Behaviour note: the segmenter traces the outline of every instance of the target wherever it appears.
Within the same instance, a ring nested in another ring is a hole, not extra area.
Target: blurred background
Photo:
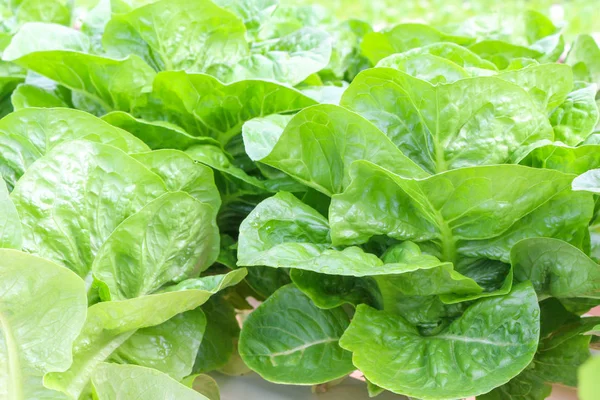
[[[492,14],[504,19],[515,18],[522,15],[525,10],[532,9],[542,13],[551,18],[555,24],[565,24],[565,32],[567,39],[571,39],[578,33],[600,32],[600,0],[503,0],[499,1],[495,0],[348,0],[280,0],[283,5],[315,5],[325,8],[339,18],[344,19],[354,18],[367,21],[379,28],[403,22],[426,22],[436,25],[442,26],[463,21],[470,17],[483,14]]]

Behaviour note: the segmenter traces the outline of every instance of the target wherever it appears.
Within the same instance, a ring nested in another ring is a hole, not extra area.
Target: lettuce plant
[[[360,20],[338,21],[320,7],[285,7],[272,0],[152,0],[46,1],[28,0],[0,6],[4,19],[0,25],[0,174],[0,360],[0,397],[12,399],[220,398],[210,371],[236,375],[254,371],[270,382],[295,385],[331,384],[359,370],[372,397],[386,391],[421,399],[544,399],[554,385],[581,386],[581,398],[593,398],[596,358],[590,358],[590,347],[596,347],[600,319],[585,314],[600,303],[600,221],[598,214],[600,175],[597,92],[600,81],[600,49],[591,36],[581,35],[567,48],[562,28],[533,10],[512,23],[482,16],[446,27],[407,22],[377,30]]]

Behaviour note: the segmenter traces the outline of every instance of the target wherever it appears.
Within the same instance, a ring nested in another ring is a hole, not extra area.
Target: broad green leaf
[[[600,298],[600,266],[593,261],[580,250],[565,242],[549,238],[533,238],[521,240],[511,248],[511,262],[513,266],[516,281],[531,281],[538,295],[542,298],[549,296],[560,298],[585,297]]]
[[[395,239],[422,242],[430,246],[429,252],[440,257],[442,261],[456,262],[460,257],[473,257],[507,261],[511,246],[523,237],[542,236],[576,238],[583,228],[587,229],[587,223],[583,218],[575,219],[577,224],[570,226],[572,215],[565,216],[562,208],[552,224],[546,224],[543,218],[550,218],[551,207],[543,207],[554,198],[572,206],[572,214],[581,213],[589,220],[592,210],[591,198],[581,197],[568,191],[573,176],[550,170],[536,169],[515,165],[473,167],[450,171],[421,180],[403,178],[365,161],[356,162],[352,173],[353,181],[344,193],[333,196],[329,215],[332,241],[336,245],[347,245],[366,242],[371,236],[386,235]],[[538,219],[530,218],[530,213],[541,212],[535,215]],[[569,225],[570,230],[565,231],[565,224]],[[504,204],[512,205],[508,210]]]
[[[72,358],[71,348],[85,321],[87,302],[84,282],[72,272],[50,261],[14,250],[0,248],[0,361],[0,397],[13,400],[60,398],[58,393],[53,393],[42,386],[42,377],[47,373],[65,370],[71,364]]]
[[[262,266],[254,266],[248,270],[248,274],[246,281],[250,287],[260,295],[266,298],[273,294],[276,290],[285,285],[291,283],[288,269],[278,268],[274,268]]]
[[[340,250],[333,247],[330,240],[329,225],[324,217],[289,193],[281,192],[260,203],[241,224],[238,242],[238,266],[268,266],[278,268],[294,268],[333,275],[340,275],[360,277],[364,276],[408,273],[423,269],[434,269],[444,264],[432,256],[422,256],[416,253],[413,258],[402,259],[387,265],[373,254],[367,253],[358,247],[350,247]]]
[[[3,58],[43,75],[74,91],[79,97],[72,99],[77,106],[99,115],[116,110],[130,111],[134,108],[139,96],[152,83],[155,73],[142,59],[134,55],[118,60],[85,53],[89,50],[89,41],[84,34],[59,25],[35,23],[29,23],[24,25],[14,37],[9,46],[3,53]]]
[[[32,165],[18,182],[11,196],[20,216],[23,230],[23,249],[28,252],[45,257],[67,267],[83,277],[88,274],[95,256],[109,236],[121,222],[138,211],[152,200],[167,192],[167,188],[161,178],[122,151],[112,146],[87,141],[77,140],[58,145]]]
[[[323,310],[316,307],[309,298],[293,285],[287,285],[277,291],[247,317],[240,336],[240,354],[245,363],[264,378],[272,382],[280,383],[310,385],[322,383],[343,377],[355,369],[351,360],[351,354],[339,347],[338,341],[349,323],[348,317],[341,308]]]
[[[208,398],[197,392],[187,387],[163,373],[154,369],[131,365],[123,365],[104,363],[100,363],[94,372],[92,377],[92,381],[95,397],[99,400],[107,400],[132,398],[143,398],[149,400],[208,400]]]
[[[209,205],[201,202],[184,192],[174,192],[166,194],[147,204],[140,210],[123,221],[106,239],[98,251],[92,265],[93,277],[106,285],[107,292],[103,288],[99,295],[105,300],[120,300],[142,296],[153,292],[169,282],[176,282],[195,277],[214,263],[218,255],[219,247],[219,238],[215,218],[215,210]]]
[[[183,152],[169,149],[163,149],[149,152],[133,154],[132,157],[140,162],[150,170],[160,176],[163,180],[168,190],[172,192],[180,191],[188,193],[191,196],[201,202],[211,206],[213,213],[217,212],[221,204],[219,193],[214,181],[214,175],[212,169],[202,164],[195,162],[190,156]]]
[[[244,136],[244,142],[247,152],[252,159],[279,169],[303,183],[329,196],[342,191],[349,183],[349,167],[354,161],[366,159],[378,165],[382,165],[400,175],[407,176],[425,177],[426,173],[408,158],[380,131],[366,119],[341,107],[332,105],[317,105],[300,111],[287,125],[279,137],[268,130],[263,138],[257,133],[250,134],[247,130]]]
[[[445,34],[430,26],[416,23],[407,23],[405,24],[400,24],[388,30],[380,32],[372,32],[368,33],[364,36],[360,47],[363,54],[370,60],[373,65],[377,64],[383,58],[396,53],[401,53],[411,49],[439,42],[449,42],[461,45],[466,45],[473,41],[472,37],[456,36]]]
[[[326,68],[319,73],[320,77],[326,80],[342,79],[351,81],[360,70],[369,67],[371,63],[360,53],[360,44],[364,36],[369,33],[374,31],[369,23],[356,19],[350,19],[340,23],[327,31],[332,36],[332,51],[329,63]]]
[[[497,387],[491,391],[482,395],[477,395],[477,400],[505,400],[509,399],[528,400],[543,400],[549,397],[552,391],[552,387],[527,369],[503,385]]]
[[[69,25],[71,20],[71,14],[67,3],[63,0],[23,0],[13,3],[18,3],[18,7],[16,11],[16,17],[20,24],[28,22],[44,22],[55,23],[63,25]]]
[[[592,169],[578,176],[574,179],[572,184],[573,190],[578,191],[585,191],[597,194],[600,194],[600,169]]]
[[[576,335],[564,341],[559,345],[551,349],[543,351],[539,351],[536,355],[534,361],[534,368],[535,374],[546,382],[575,387],[577,386],[577,370],[590,356],[589,344],[592,336],[586,335]]]
[[[271,80],[294,86],[302,82],[309,76],[325,68],[329,62],[332,50],[331,38],[325,31],[309,27],[305,27],[278,39],[279,40],[255,44],[252,49],[252,55],[230,65],[218,65],[208,71],[224,82],[232,82],[251,79],[264,79]]]
[[[512,60],[521,58],[532,59],[539,59],[543,57],[544,53],[535,49],[519,45],[512,44],[501,40],[488,40],[479,41],[467,48],[481,57],[494,63],[501,70],[506,69],[510,64]]]
[[[198,278],[196,286],[201,288],[194,288],[175,290],[122,301],[109,301],[95,304],[88,309],[85,325],[73,345],[73,362],[67,371],[47,374],[44,379],[44,384],[48,387],[65,393],[76,398],[85,390],[90,378],[99,364],[105,360],[120,346],[141,329],[159,325],[179,314],[196,308],[206,302],[213,294],[227,286],[224,282],[230,285],[235,285],[242,279],[245,271],[239,269],[228,276],[218,276],[219,279]],[[198,283],[203,279],[207,280],[202,284]]]
[[[209,0],[197,0],[191,3],[186,0],[162,0],[135,9],[125,14],[115,14],[106,26],[102,41],[104,47],[110,55],[116,58],[123,58],[133,54],[139,56],[156,70],[184,70],[190,72],[205,72],[211,65],[219,63],[236,64],[248,51],[248,45],[245,39],[246,30],[242,21],[232,13],[221,8]]]
[[[539,308],[534,290],[528,284],[521,284],[514,287],[510,294],[481,300],[471,306],[445,330],[434,336],[421,336],[416,328],[400,317],[360,305],[349,327],[340,340],[340,345],[353,353],[353,362],[371,382],[393,392],[423,399],[452,399],[485,393],[515,376],[530,363],[537,347],[539,331]]]
[[[209,372],[221,368],[226,365],[231,358],[235,350],[235,344],[238,339],[240,328],[236,316],[236,312],[232,305],[225,301],[222,296],[214,296],[206,303],[201,307],[207,319],[206,328],[199,348],[194,354],[195,361],[193,365],[193,373],[200,373]]]
[[[287,115],[274,114],[264,117],[254,118],[244,123],[242,130],[242,134],[245,152],[247,153],[251,160],[258,161],[266,156],[270,153],[277,142],[280,138],[293,116]]]
[[[538,104],[542,112],[554,112],[557,107],[562,108],[568,107],[564,103],[567,99],[573,87],[573,78],[571,68],[562,64],[543,64],[529,66],[524,68],[500,73],[498,78],[508,81],[526,90],[530,95]]]
[[[80,139],[111,145],[129,153],[149,151],[144,143],[121,129],[116,128],[85,112],[69,109],[39,109],[33,108],[15,111],[0,120],[0,173],[7,182],[11,189],[34,161],[51,151],[54,147],[65,142]]]
[[[218,142],[211,138],[207,137],[198,137],[192,136],[176,125],[163,121],[148,121],[134,118],[133,116],[124,112],[116,111],[104,115],[102,119],[112,125],[120,128],[129,132],[144,142],[152,149],[163,149],[167,148],[181,150],[185,150],[194,145],[209,144],[218,146]]]
[[[181,71],[171,71],[158,73],[153,84],[152,96],[160,102],[159,106],[150,104],[145,108],[137,110],[140,117],[149,120],[165,119],[180,126],[193,136],[211,136],[224,145],[240,133],[244,122],[253,118],[295,111],[316,103],[295,89],[272,82],[260,80],[245,80],[225,85],[209,75],[199,74],[187,74]]]
[[[600,369],[600,357],[595,356],[584,363],[578,370],[578,378],[579,382],[578,391],[579,398],[582,400],[594,400],[600,390],[600,382],[598,379],[598,372]]]
[[[156,369],[167,374],[173,378],[179,381],[191,373],[195,358],[202,340],[206,326],[206,317],[200,309],[196,309],[179,314],[159,325],[140,329],[119,347],[110,357],[115,361],[119,361],[130,364],[134,364]]]
[[[182,380],[183,384],[193,389],[203,395],[209,400],[220,400],[220,392],[219,387],[215,380],[211,376],[204,374],[198,374],[196,375],[192,375]]]
[[[520,164],[537,168],[545,168],[552,169],[567,173],[580,175],[591,169],[595,169],[600,168],[600,145],[584,145],[577,147],[571,147],[558,143],[541,146],[536,148],[520,161]]]
[[[450,84],[434,86],[429,83],[412,77],[400,71],[387,68],[374,68],[363,72],[358,75],[343,95],[341,105],[361,114],[382,130],[401,151],[428,172],[433,173],[470,166],[511,162],[525,146],[543,139],[553,139],[553,132],[547,118],[528,94],[522,89],[513,84],[494,77],[480,77],[460,80]]]
[[[550,115],[550,121],[553,127],[555,135],[555,139],[573,146],[577,145],[584,141],[593,131],[598,121],[599,113],[595,98],[597,89],[595,85],[591,85],[583,88],[572,91],[566,98]]]
[[[43,88],[27,84],[20,84],[11,95],[11,101],[15,110],[19,110],[25,108],[37,107],[48,108],[63,107],[68,108],[69,106],[65,100],[61,98],[55,93],[43,89]]]
[[[0,179],[0,210],[3,210],[0,214],[0,248],[11,248],[20,250],[22,243],[22,231],[20,219],[17,211],[9,195],[5,182]]]
[[[447,83],[473,76],[483,76],[496,74],[497,69],[494,64],[481,58],[466,48],[453,43],[435,43],[429,45],[409,50],[402,53],[391,55],[379,61],[376,67],[386,67],[398,69],[414,77],[434,83]]]
[[[572,45],[565,61],[567,64],[572,66],[575,79],[590,83],[595,83],[600,85],[600,48],[592,36],[585,34],[581,34],[576,39]]]
[[[230,11],[243,20],[246,29],[251,36],[255,36],[261,28],[264,23],[270,18],[278,6],[278,0],[247,0],[242,2],[235,0],[215,0],[214,2],[218,5]]]

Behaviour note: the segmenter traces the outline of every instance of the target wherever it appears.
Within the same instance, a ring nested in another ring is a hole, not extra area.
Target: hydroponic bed
[[[455,24],[435,26],[414,22],[374,29],[368,21],[340,21],[318,6],[279,6],[275,0],[24,0],[0,3],[0,170],[4,184],[0,185],[0,399],[178,399],[220,399],[247,398],[392,399],[547,399],[566,398],[577,389],[580,400],[597,400],[600,395],[600,358],[591,352],[599,347],[600,318],[589,313],[600,304],[600,143],[599,118],[600,48],[592,35],[565,37],[563,26],[539,12],[525,10],[517,19],[485,14]]]

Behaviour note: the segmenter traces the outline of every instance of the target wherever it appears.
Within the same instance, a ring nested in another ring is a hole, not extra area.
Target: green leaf
[[[109,236],[121,222],[138,211],[149,202],[168,191],[161,178],[147,169],[143,165],[115,147],[87,141],[77,140],[58,145],[29,168],[10,195],[21,218],[23,233],[23,250],[50,259],[67,267],[83,277],[88,274],[95,256]]]
[[[134,118],[133,116],[125,112],[115,111],[104,115],[102,119],[112,125],[120,128],[129,132],[144,142],[153,150],[169,148],[170,149],[185,150],[195,145],[210,144],[218,146],[218,141],[208,137],[198,137],[192,136],[176,125],[163,121],[148,121]]]
[[[148,147],[141,141],[124,131],[114,127],[82,111],[67,109],[38,109],[33,108],[15,111],[0,120],[0,173],[7,182],[11,189],[34,161],[51,151],[54,147],[65,142],[80,139],[107,144],[118,148],[128,153],[132,153],[148,151]]]
[[[0,214],[0,248],[12,248],[20,250],[22,245],[22,229],[19,215],[9,195],[5,182],[0,179],[0,209],[3,211]]]
[[[16,14],[17,19],[19,23],[34,22],[42,22],[55,23],[65,25],[69,25],[71,18],[70,10],[65,1],[61,0],[24,0],[18,1],[19,5]]]
[[[133,154],[132,157],[140,162],[150,170],[162,178],[168,190],[172,192],[180,191],[185,192],[199,201],[212,207],[213,215],[218,210],[221,204],[220,196],[214,181],[214,175],[212,169],[194,161],[190,156],[183,152],[169,149],[164,149],[148,152]]]
[[[511,246],[522,238],[534,236],[565,237],[575,241],[587,226],[593,207],[589,197],[583,198],[567,190],[573,177],[556,171],[536,169],[514,165],[490,166],[457,169],[419,180],[403,178],[365,161],[356,162],[352,173],[353,181],[344,193],[333,196],[329,215],[332,241],[336,245],[347,245],[366,242],[371,236],[384,235],[400,240],[409,240],[426,243],[430,246],[429,252],[439,257],[443,261],[455,262],[461,257],[487,258],[507,262]],[[565,215],[564,209],[558,209],[553,224],[546,224],[543,218],[549,218],[553,199],[573,208],[572,214],[583,216],[571,222],[572,215]],[[568,221],[570,230],[566,231],[562,221]],[[505,208],[505,204],[511,204],[510,209]]]
[[[183,384],[193,389],[206,397],[210,400],[220,400],[220,391],[218,385],[214,379],[210,376],[205,374],[198,374],[196,375],[192,375],[182,380]]]
[[[205,315],[199,308],[179,314],[159,325],[140,329],[119,347],[111,356],[112,360],[156,369],[179,381],[192,372],[192,368],[207,324]]]
[[[519,45],[512,44],[501,40],[482,40],[468,47],[473,52],[481,57],[494,63],[501,70],[506,69],[514,59],[524,58],[533,59],[539,59],[543,57],[544,53],[535,49]]]
[[[339,347],[338,341],[349,322],[348,317],[341,308],[326,310],[319,309],[298,289],[292,285],[287,285],[277,291],[248,316],[244,324],[240,338],[240,355],[247,365],[267,380],[278,383],[309,385],[322,383],[340,378],[354,370],[351,360],[351,354]]]
[[[23,26],[13,38],[10,44],[3,53],[4,60],[10,61],[43,75],[74,91],[80,96],[73,99],[77,108],[82,108],[99,115],[116,110],[131,111],[135,106],[138,98],[153,80],[155,73],[145,62],[135,55],[119,60],[89,54],[89,39],[82,33],[59,25],[36,23],[28,23]]]
[[[216,0],[215,3],[220,6],[230,11],[242,19],[249,34],[255,36],[261,28],[266,20],[267,22],[278,6],[278,0],[249,0],[241,2],[234,0]]]
[[[566,173],[580,175],[591,169],[595,169],[600,168],[600,145],[584,145],[577,147],[571,147],[558,143],[541,146],[536,148],[520,161],[520,164],[537,168],[545,168],[557,170]]]
[[[550,115],[550,121],[553,127],[555,134],[555,139],[573,146],[577,145],[584,141],[593,131],[599,119],[599,113],[595,98],[597,89],[594,84],[571,92],[566,98]]]
[[[164,195],[149,203],[118,225],[98,250],[92,265],[92,271],[95,279],[101,281],[108,291],[101,290],[100,296],[105,300],[120,300],[149,294],[168,283],[194,277],[214,263],[219,253],[219,238],[215,218],[215,211],[210,205],[202,203],[184,192],[172,192]]]
[[[208,400],[208,398],[197,392],[185,386],[159,371],[149,368],[131,365],[123,365],[104,363],[100,363],[92,376],[92,382],[94,390],[94,397],[100,400],[108,400],[120,398],[134,398],[142,396],[148,400],[168,399],[189,400]]]
[[[247,54],[248,48],[245,38],[246,31],[243,22],[233,14],[219,7],[213,2],[206,0],[199,0],[192,3],[186,0],[162,0],[137,8],[125,14],[115,14],[106,26],[102,42],[109,55],[115,58],[123,58],[135,53],[156,70],[184,70],[190,72],[205,72],[211,65],[219,63],[234,64]]]
[[[514,287],[510,294],[481,300],[468,308],[463,315],[442,332],[433,336],[421,336],[415,328],[402,318],[363,305],[359,306],[353,320],[339,342],[342,347],[353,352],[353,362],[371,382],[393,392],[423,399],[452,399],[485,393],[515,376],[530,363],[537,347],[539,330],[539,309],[535,293],[529,284],[521,284]],[[437,368],[431,369],[432,361]],[[495,374],[488,374],[491,369]]]
[[[548,350],[538,352],[534,360],[534,371],[536,375],[546,382],[560,384],[575,387],[577,386],[577,370],[590,356],[590,352],[589,347],[591,336],[587,335],[577,335],[566,340],[559,345]]]
[[[593,261],[580,250],[565,242],[549,238],[530,238],[521,241],[514,245],[511,251],[511,262],[513,266],[516,281],[531,281],[538,295],[542,298],[549,296],[560,298],[585,297],[600,298],[600,266]]]
[[[62,392],[76,398],[84,391],[97,366],[105,360],[120,346],[141,329],[159,325],[179,314],[196,308],[204,303],[215,293],[228,285],[236,285],[243,277],[242,270],[238,270],[227,276],[220,276],[216,279],[208,279],[204,284],[196,283],[203,288],[184,288],[122,301],[113,301],[97,303],[89,308],[85,324],[73,346],[73,362],[67,371],[47,374],[44,379],[44,384],[48,387]],[[224,287],[223,282],[228,282]]]
[[[381,32],[370,32],[365,35],[360,46],[363,54],[370,60],[373,65],[377,64],[383,58],[396,53],[401,53],[414,48],[421,47],[434,43],[443,42],[449,42],[461,45],[466,45],[473,41],[472,37],[456,36],[445,34],[430,26],[416,23],[407,23],[405,24],[400,24],[388,30]]]
[[[405,156],[396,147],[387,137],[366,119],[341,107],[332,105],[318,105],[302,110],[291,119],[278,138],[275,130],[267,129],[264,136],[246,130],[244,141],[247,152],[252,159],[279,169],[303,183],[329,196],[342,191],[349,183],[349,168],[354,161],[365,159],[379,165],[384,165],[390,170],[400,175],[422,177],[427,176],[418,166]]]
[[[330,60],[332,49],[331,39],[326,31],[309,27],[304,27],[275,41],[255,44],[252,49],[252,54],[236,63],[229,65],[218,65],[209,72],[225,82],[232,82],[250,79],[264,79],[271,80],[294,86],[302,82],[308,77],[326,67]]]
[[[574,191],[585,191],[597,194],[600,194],[600,169],[592,169],[576,177],[573,181],[572,186]]]
[[[358,75],[343,95],[341,105],[361,114],[381,129],[402,152],[428,172],[435,173],[451,169],[470,166],[511,162],[524,147],[539,140],[553,138],[553,133],[546,116],[539,110],[537,105],[524,90],[510,83],[494,77],[480,77],[460,80],[450,84],[434,86],[429,83],[412,77],[402,72],[388,68],[374,68],[363,72]]]
[[[523,372],[503,385],[499,386],[491,391],[482,395],[477,396],[477,400],[505,400],[509,399],[522,400],[543,400],[550,396],[552,391],[552,387],[527,369],[526,368]]]
[[[69,106],[65,100],[57,95],[57,93],[48,91],[40,87],[27,84],[20,84],[13,92],[11,96],[11,101],[15,110],[19,110],[25,108],[37,107],[48,108],[63,107],[68,108]]]
[[[595,83],[600,85],[600,48],[592,36],[585,34],[581,34],[576,39],[572,45],[565,61],[567,64],[572,66],[575,79],[590,83]]]
[[[355,306],[359,304],[366,304],[379,309],[383,308],[383,301],[376,280],[370,277],[356,277],[350,276],[330,275],[299,269],[292,269],[290,275],[291,279],[298,289],[299,289],[312,300],[317,307],[325,309],[330,309],[338,307],[344,304],[350,304]]]
[[[579,384],[578,391],[579,398],[582,400],[593,400],[600,389],[597,373],[600,368],[600,357],[596,356],[587,361],[579,368],[578,373]]]
[[[224,300],[222,296],[214,296],[206,303],[201,307],[207,318],[207,323],[200,347],[194,355],[195,361],[193,368],[193,373],[200,373],[209,372],[221,368],[226,365],[232,356],[235,350],[235,344],[238,339],[240,329],[233,306]]]
[[[149,120],[165,119],[180,126],[193,136],[211,136],[224,145],[240,132],[244,122],[253,118],[295,111],[316,103],[295,89],[272,82],[257,80],[241,81],[225,85],[209,75],[199,74],[187,74],[181,71],[171,71],[158,73],[153,84],[152,96],[159,101],[158,105],[151,104],[136,111],[141,118]]]
[[[42,377],[47,373],[65,370],[71,364],[72,356],[71,347],[85,321],[87,303],[84,282],[72,272],[52,262],[16,250],[0,249],[0,340],[2,344],[0,351],[3,367],[0,373],[0,397],[10,399],[57,398],[58,393],[50,391],[42,386]]]

